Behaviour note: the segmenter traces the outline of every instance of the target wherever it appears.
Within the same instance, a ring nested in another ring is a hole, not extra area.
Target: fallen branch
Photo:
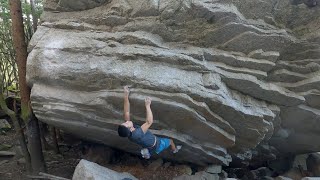
[[[27,178],[30,179],[47,179],[45,180],[49,179],[47,177],[39,176],[26,175]]]
[[[0,156],[14,156],[17,155],[13,152],[7,151],[0,151]]]
[[[51,180],[71,180],[66,178],[65,178],[53,175],[41,172],[38,174],[40,175],[47,178]]]
[[[49,180],[47,179],[52,180],[71,180],[66,178],[65,178],[49,174],[40,172],[38,176],[32,175],[28,175],[25,177],[32,179],[44,179]]]

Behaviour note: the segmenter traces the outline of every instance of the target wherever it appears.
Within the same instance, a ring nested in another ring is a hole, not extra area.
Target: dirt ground
[[[19,164],[18,162],[19,158],[16,156],[12,157],[14,158],[6,158],[0,157],[0,162],[5,160],[9,160],[9,162],[5,163],[0,165],[0,178],[1,180],[5,180],[18,179],[16,180],[22,179],[24,178],[20,178],[23,176],[25,169],[24,164]],[[9,131],[4,134],[2,133],[0,136],[0,145],[6,145],[13,146],[10,148],[2,148],[1,150],[15,151],[14,150],[15,143],[16,141],[15,133],[12,129],[12,131]]]
[[[146,180],[154,179],[157,180],[166,180],[184,174],[180,166],[170,162],[164,162],[165,165],[163,165],[156,169],[152,168],[149,165],[155,160],[144,160],[137,156],[128,154],[123,152],[116,151],[112,156],[111,159],[104,162],[100,159],[99,164],[119,172],[128,172],[139,179]],[[81,159],[87,157],[84,153],[84,149],[88,144],[69,134],[64,134],[63,137],[64,140],[59,142],[60,154],[55,154],[53,150],[45,150],[44,153],[47,169],[47,173],[66,178],[71,179],[76,166]],[[5,159],[5,158],[0,159],[0,180],[23,180],[28,179],[26,176],[24,159],[21,153],[17,153],[14,157]],[[17,140],[14,129],[0,135],[0,145],[11,146],[11,148],[3,149],[6,150],[15,152],[17,146]],[[10,160],[2,165],[1,163],[2,160]],[[45,136],[49,143],[51,142],[50,137]]]

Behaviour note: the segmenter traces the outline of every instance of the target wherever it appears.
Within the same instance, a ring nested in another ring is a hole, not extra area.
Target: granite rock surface
[[[62,0],[47,0],[44,6],[45,10],[41,18],[41,24],[30,42],[27,69],[28,83],[32,89],[31,96],[33,109],[39,120],[92,141],[98,142],[133,153],[139,153],[141,148],[117,135],[117,125],[123,122],[123,85],[131,85],[130,99],[132,119],[138,124],[142,124],[145,120],[144,97],[149,96],[153,99],[152,108],[154,115],[153,134],[171,138],[184,148],[174,156],[169,152],[161,153],[163,158],[202,165],[213,164],[227,165],[233,160],[245,161],[271,159],[288,152],[296,154],[320,151],[320,141],[316,141],[320,136],[320,6],[310,7],[302,3],[294,3],[288,0],[224,0],[82,0],[77,2]]]

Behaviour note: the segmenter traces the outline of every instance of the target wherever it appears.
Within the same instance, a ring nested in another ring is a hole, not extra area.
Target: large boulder
[[[161,158],[172,159],[176,161],[194,163],[205,166],[209,164],[228,165],[233,159],[245,162],[273,159],[278,155],[290,153],[297,154],[320,151],[320,141],[313,140],[320,138],[319,118],[320,78],[320,40],[319,26],[320,16],[320,6],[309,7],[301,3],[292,4],[290,0],[267,0],[263,1],[249,0],[244,1],[236,0],[217,1],[195,0],[178,1],[174,0],[83,0],[79,1],[47,0],[44,5],[45,10],[41,18],[42,22],[28,46],[27,80],[31,90],[31,102],[35,113],[39,120],[87,139],[130,152],[139,154],[141,148],[116,134],[117,125],[123,122],[123,95],[122,86],[131,85],[130,101],[132,117],[137,124],[141,124],[145,121],[144,98],[149,95],[153,100],[152,106],[155,121],[150,130],[156,135],[172,138],[176,143],[182,145],[183,149],[176,155],[166,152],[160,154]]]
[[[72,180],[89,180],[87,179],[94,180],[121,180],[125,179],[130,180],[136,180],[138,179],[128,173],[119,173],[110,169],[104,167],[92,162],[82,159],[77,165],[73,175]]]

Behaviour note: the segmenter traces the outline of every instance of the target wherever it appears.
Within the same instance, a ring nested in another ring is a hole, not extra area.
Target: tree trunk
[[[60,153],[57,139],[56,132],[56,128],[55,127],[51,127],[51,131],[53,144],[54,150],[56,154]]]
[[[46,168],[45,165],[44,160],[41,143],[40,137],[40,133],[38,120],[33,114],[28,123],[28,136],[29,144],[30,154],[32,158],[31,159],[33,171],[34,174],[39,174],[39,172],[46,172]]]
[[[11,17],[12,17],[12,34],[14,47],[16,51],[16,60],[18,67],[19,84],[20,88],[21,103],[22,109],[22,115],[24,120],[29,119],[25,117],[29,117],[31,113],[29,106],[30,96],[30,90],[27,85],[26,80],[26,72],[27,50],[27,46],[25,40],[24,29],[22,15],[21,4],[20,0],[9,0]]]
[[[35,33],[37,28],[38,20],[37,13],[36,15],[35,8],[35,4],[34,0],[30,0],[31,8],[32,15],[33,25],[33,33]]]
[[[21,6],[21,0],[9,0],[10,11],[12,22],[12,32],[13,42],[16,53],[16,60],[18,68],[19,83],[21,100],[21,114],[22,118],[27,125],[28,123],[29,138],[30,148],[31,163],[32,165],[33,173],[37,174],[41,171],[45,171],[45,165],[41,145],[38,122],[35,118],[31,118],[29,124],[28,122],[29,118],[33,117],[30,101],[30,89],[27,85],[26,80],[26,73],[27,51],[27,46],[25,40],[25,38],[23,22]]]

